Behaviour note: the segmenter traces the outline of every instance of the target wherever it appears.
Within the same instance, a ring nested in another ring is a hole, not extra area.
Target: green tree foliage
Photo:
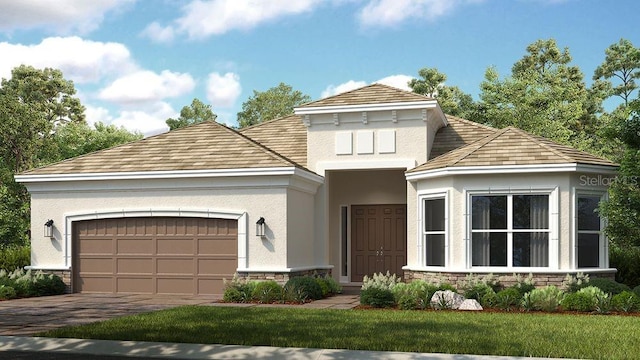
[[[561,143],[570,144],[580,148],[585,136],[590,137],[596,133],[596,114],[600,109],[602,100],[599,91],[591,91],[586,87],[583,74],[578,67],[570,64],[572,59],[567,48],[560,50],[553,39],[536,41],[527,47],[527,54],[513,65],[510,78],[500,79],[498,72],[492,67],[485,72],[485,79],[481,85],[480,120],[486,124],[497,127],[513,126],[551,139]]]
[[[600,205],[601,214],[608,218],[608,223],[605,232],[616,246],[624,248],[631,246],[640,246],[640,99],[629,102],[629,118],[617,120],[618,137],[626,147],[620,160],[619,174],[616,182],[609,188],[609,200]]]
[[[166,120],[166,123],[169,127],[172,130],[198,123],[206,121],[215,121],[217,115],[213,111],[211,105],[205,104],[197,98],[194,98],[190,106],[185,106],[181,109],[179,118],[177,119],[170,118]]]
[[[607,96],[619,96],[623,101],[623,105],[626,107],[632,99],[632,93],[638,89],[635,79],[640,78],[640,49],[634,47],[632,43],[625,39],[620,39],[618,43],[614,43],[605,50],[605,59],[603,63],[597,67],[594,73],[593,79],[604,81],[609,85]]]
[[[131,134],[125,130],[97,123],[95,130],[91,128],[85,122],[84,108],[75,94],[75,87],[71,81],[64,79],[62,72],[55,69],[39,69],[23,65],[13,69],[11,79],[2,79],[0,86],[0,246],[11,244],[24,244],[28,239],[30,207],[29,196],[24,186],[15,182],[14,175],[31,168],[140,138],[141,134]]]
[[[240,128],[246,127],[263,122],[292,114],[293,108],[312,100],[309,96],[297,90],[293,90],[291,86],[281,82],[278,86],[269,89],[263,92],[253,91],[253,95],[246,101],[242,105],[242,111],[237,114]]]
[[[445,113],[450,115],[457,116],[472,120],[476,117],[476,105],[471,95],[465,93],[456,86],[449,86],[445,85],[446,75],[435,68],[421,68],[418,73],[421,79],[412,79],[409,83],[409,87],[416,93],[435,98],[437,99],[440,106]]]

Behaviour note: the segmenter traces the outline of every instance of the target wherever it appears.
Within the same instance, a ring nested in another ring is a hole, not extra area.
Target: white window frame
[[[594,267],[578,268],[578,220],[578,198],[581,196],[596,196],[600,197],[600,202],[608,200],[608,191],[588,189],[577,187],[572,190],[572,214],[571,218],[572,238],[571,265],[573,269],[582,269],[586,271],[596,269],[604,269],[609,268],[609,251],[608,240],[604,234],[604,230],[607,224],[605,217],[600,217],[599,246],[599,267]]]
[[[450,266],[450,248],[449,213],[449,191],[447,190],[432,192],[418,194],[418,239],[417,246],[418,262],[423,269],[428,270],[434,270],[441,271]],[[433,199],[444,199],[444,216],[445,226],[443,232],[428,232],[431,233],[444,233],[445,250],[444,253],[444,266],[427,266],[426,261],[426,237],[427,233],[424,228],[424,209],[425,200],[430,200]]]
[[[542,187],[538,188],[516,188],[494,189],[465,189],[464,194],[466,201],[465,221],[466,225],[465,238],[464,240],[466,253],[466,268],[473,271],[488,272],[542,272],[559,269],[559,191],[557,187]],[[549,226],[548,230],[549,236],[549,242],[548,267],[513,267],[513,226],[512,222],[513,210],[512,195],[548,195],[549,199]],[[507,196],[507,229],[501,229],[497,232],[507,232],[507,266],[472,266],[472,235],[473,231],[472,226],[472,196]]]

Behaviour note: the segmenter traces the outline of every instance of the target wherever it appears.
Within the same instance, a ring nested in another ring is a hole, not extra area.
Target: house
[[[22,173],[15,178],[27,186],[32,198],[32,268],[62,274],[74,292],[221,294],[224,280],[236,273],[251,278],[284,281],[293,276],[309,274],[330,274],[344,284],[358,284],[366,275],[387,270],[410,279],[439,277],[455,283],[469,274],[533,275],[539,285],[559,282],[568,274],[587,273],[594,277],[612,277],[616,270],[609,268],[607,241],[602,231],[605,222],[594,212],[618,166],[614,163],[511,127],[496,129],[444,114],[435,99],[383,85],[375,84],[299,106],[293,115],[236,131],[214,122],[202,123]]]

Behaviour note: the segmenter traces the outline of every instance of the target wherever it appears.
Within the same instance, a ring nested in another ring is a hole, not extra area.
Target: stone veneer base
[[[238,272],[238,276],[250,280],[274,280],[281,284],[285,284],[289,279],[294,277],[309,276],[331,276],[331,269],[313,269],[309,270],[288,272]]]
[[[527,278],[531,273],[536,287],[544,287],[550,285],[560,287],[567,274],[576,275],[576,271],[564,273],[540,273],[520,272],[507,274],[481,273],[473,272],[474,277],[482,277],[491,274],[498,278],[500,284],[507,287],[515,284],[517,275],[520,279]],[[449,283],[457,289],[461,288],[465,282],[465,280],[469,273],[438,272],[424,271],[420,271],[404,270],[404,281],[408,283],[418,279],[434,283],[442,282]],[[588,271],[579,271],[584,274],[588,274],[590,279],[597,278],[603,278],[615,280],[615,271],[609,272],[595,272],[591,273]]]

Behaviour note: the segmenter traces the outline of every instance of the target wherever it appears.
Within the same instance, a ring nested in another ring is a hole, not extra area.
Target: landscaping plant
[[[612,307],[617,311],[628,313],[633,312],[640,310],[640,297],[634,293],[630,291],[624,291],[618,294],[617,294],[612,297]]]
[[[29,297],[55,295],[64,294],[66,286],[59,276],[51,274],[46,274],[41,271],[33,272],[30,270],[25,271],[20,269],[10,272],[0,269],[0,299],[9,299],[19,297]]]
[[[283,300],[283,288],[276,281],[272,280],[268,280],[266,281],[262,281],[257,283],[253,289],[252,294],[252,298],[257,301],[261,303],[271,303]]]
[[[310,300],[317,300],[323,298],[322,288],[314,278],[306,276],[302,277],[293,277],[288,280],[284,287],[285,298],[289,301],[298,302],[304,302]]]
[[[554,286],[550,285],[539,289],[534,289],[523,295],[522,304],[523,309],[529,311],[534,310],[552,312],[557,311],[560,304],[565,295],[561,290]]]

